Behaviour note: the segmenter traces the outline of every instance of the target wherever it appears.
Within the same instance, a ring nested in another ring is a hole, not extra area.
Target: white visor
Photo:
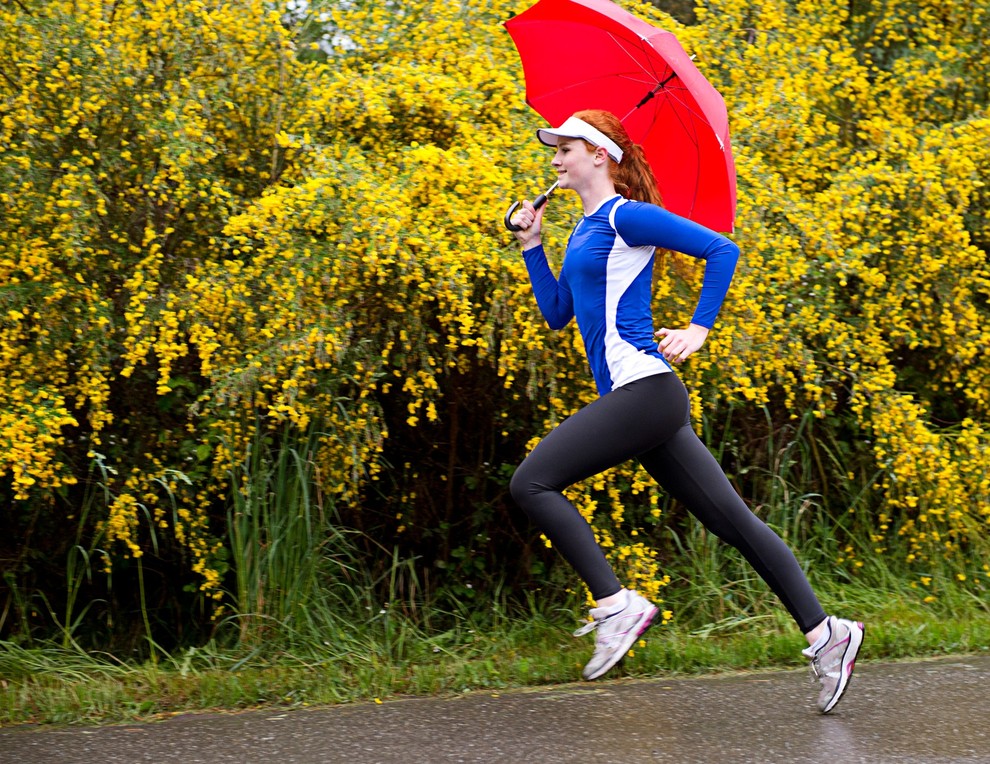
[[[622,161],[623,151],[615,142],[603,133],[588,123],[576,117],[569,117],[560,128],[552,129],[545,128],[537,130],[537,137],[543,143],[549,146],[557,146],[559,137],[572,138],[579,138],[585,140],[595,147],[605,148],[612,159],[618,163]]]

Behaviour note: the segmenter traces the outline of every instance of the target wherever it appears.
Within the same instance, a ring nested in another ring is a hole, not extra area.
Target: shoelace
[[[576,637],[585,635],[598,628],[598,626],[607,619],[596,620],[586,624],[572,633]]]
[[[829,638],[825,643],[811,658],[811,667],[815,681],[820,681],[825,675],[821,665],[821,661],[832,635],[832,620],[828,618]]]
[[[811,665],[812,671],[814,675],[814,680],[821,680],[823,676],[823,673],[821,668],[819,655],[816,654],[811,661]]]
[[[588,634],[596,629],[610,619],[626,612],[627,608],[623,608],[622,610],[612,613],[601,618],[597,618],[581,627],[572,634],[576,637]],[[608,635],[604,639],[600,633],[597,638],[597,642],[607,643],[609,638],[616,635]]]
[[[830,646],[828,650],[823,647],[811,660],[811,666],[816,678],[820,680],[824,677],[828,677],[828,672],[822,666],[822,660],[826,653],[836,649],[845,641],[848,641],[848,635],[845,640],[841,641]]]

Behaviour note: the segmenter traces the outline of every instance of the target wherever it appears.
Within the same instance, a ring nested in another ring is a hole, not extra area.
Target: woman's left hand
[[[681,363],[702,347],[709,333],[708,328],[692,323],[685,329],[675,329],[661,328],[655,334],[659,341],[658,348],[667,360],[677,363]]]

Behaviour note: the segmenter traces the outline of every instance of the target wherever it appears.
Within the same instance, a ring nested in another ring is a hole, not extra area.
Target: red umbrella
[[[717,231],[733,231],[736,199],[736,177],[729,137],[727,113],[722,97],[698,70],[672,33],[656,28],[606,0],[539,0],[535,5],[504,23],[522,57],[527,103],[555,128],[578,109],[605,109],[618,116],[634,142],[642,145],[658,180],[665,208]]]

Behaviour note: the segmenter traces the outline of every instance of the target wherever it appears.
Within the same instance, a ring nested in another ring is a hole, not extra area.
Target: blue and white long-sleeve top
[[[523,253],[537,302],[551,329],[561,329],[576,317],[591,368],[600,395],[640,378],[673,370],[658,348],[651,309],[651,293],[654,252],[657,247],[677,251],[706,261],[703,284],[692,322],[711,329],[728,290],[739,255],[739,247],[728,238],[652,204],[630,201],[617,195],[605,200],[577,224],[568,242],[559,279],[553,275],[541,244]]]

